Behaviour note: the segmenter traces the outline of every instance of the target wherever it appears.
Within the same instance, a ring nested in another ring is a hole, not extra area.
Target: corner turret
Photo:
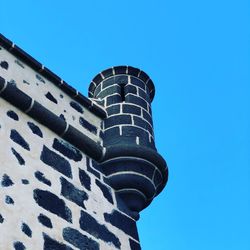
[[[123,200],[131,211],[139,212],[152,202],[154,197],[160,193],[166,184],[168,177],[168,169],[165,161],[157,152],[155,146],[151,107],[151,103],[154,97],[155,91],[154,84],[147,74],[139,69],[127,66],[118,66],[106,70],[97,75],[92,81],[89,88],[89,97],[95,99],[102,103],[107,112],[107,117],[103,122],[103,145],[105,148],[104,156],[100,165],[104,172],[110,185],[112,186]]]

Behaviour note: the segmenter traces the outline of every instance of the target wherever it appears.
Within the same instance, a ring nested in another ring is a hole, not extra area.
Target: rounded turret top
[[[107,79],[114,76],[126,75],[131,77],[136,78],[142,83],[143,83],[147,86],[151,102],[152,102],[155,94],[155,88],[153,82],[147,74],[143,71],[137,68],[136,68],[129,66],[117,66],[110,68],[103,71],[96,75],[90,84],[89,89],[89,97],[94,99],[95,95],[95,91],[100,83],[104,82]]]

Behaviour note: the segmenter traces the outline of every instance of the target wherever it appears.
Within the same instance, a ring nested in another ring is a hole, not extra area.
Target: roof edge
[[[103,119],[107,116],[106,111],[89,99],[80,93],[57,75],[50,70],[31,56],[0,33],[0,45],[12,54],[21,60],[29,66],[54,84],[61,89],[64,93],[68,94],[71,98],[78,102],[83,106],[89,110],[94,114],[99,117]]]

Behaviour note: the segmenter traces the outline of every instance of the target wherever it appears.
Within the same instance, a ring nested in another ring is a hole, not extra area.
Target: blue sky
[[[162,1],[136,0],[118,1],[113,0],[71,1],[48,0],[38,1],[26,0],[22,1],[0,1],[0,31],[6,36],[72,85],[86,95],[89,82],[99,72],[113,65],[129,65],[141,68],[150,75],[156,85],[156,95],[153,104],[155,131],[158,150],[168,162],[170,174],[167,187],[142,214],[138,224],[142,250],[250,250],[250,141],[250,113],[249,109],[250,77],[249,73],[250,63],[250,34],[249,30],[250,8],[249,1],[216,0]]]

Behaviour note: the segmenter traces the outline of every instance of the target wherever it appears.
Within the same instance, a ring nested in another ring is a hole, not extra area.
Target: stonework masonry
[[[141,249],[136,224],[141,210],[148,206],[166,185],[168,174],[166,162],[156,150],[151,107],[155,92],[154,84],[147,74],[136,68],[125,66],[113,67],[98,74],[90,83],[88,99],[9,40],[0,34],[0,250],[21,250],[30,249],[61,250],[82,249],[86,250]]]

